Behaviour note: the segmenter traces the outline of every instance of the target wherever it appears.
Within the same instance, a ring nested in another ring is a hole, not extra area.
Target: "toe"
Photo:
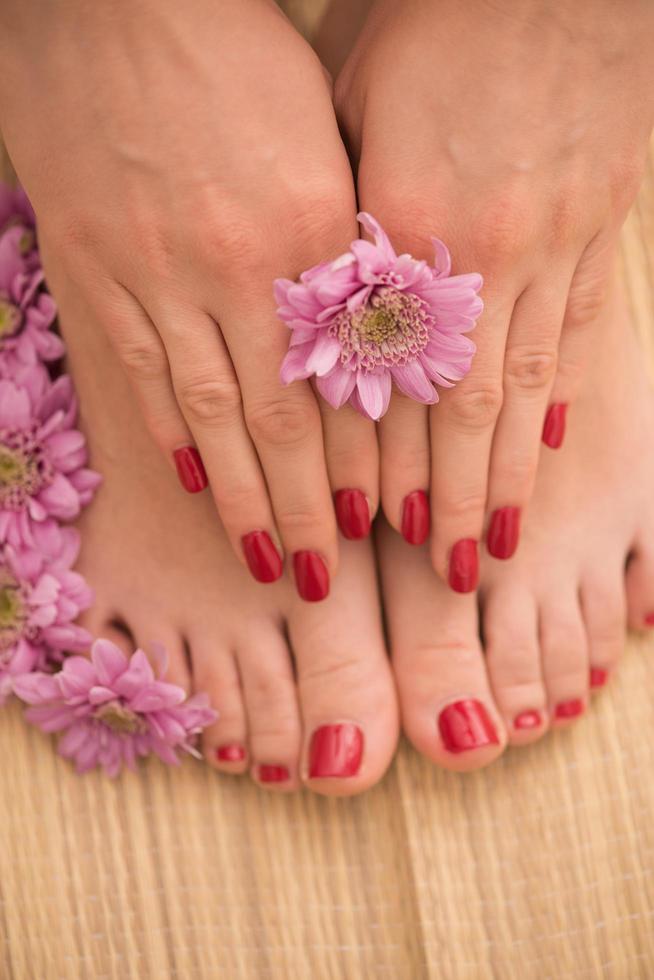
[[[303,723],[302,777],[311,789],[327,795],[351,795],[362,791],[377,782],[387,769],[396,747],[399,730],[398,711],[393,681],[384,641],[372,551],[370,547],[344,542],[342,559],[328,599],[316,606],[294,603],[289,616],[289,632],[297,664],[298,686]]]
[[[635,630],[654,629],[654,541],[646,543],[642,543],[637,546],[629,562],[626,575],[626,585],[629,628]]]
[[[582,610],[587,633],[589,664],[589,682],[591,693],[597,692],[606,684],[616,667],[624,647],[626,619],[624,584],[618,567],[615,574],[609,577],[605,571],[601,578],[596,571],[591,572],[582,583],[581,594]]]
[[[217,711],[218,717],[214,724],[207,728],[203,734],[203,751],[207,762],[226,773],[240,774],[248,770],[248,747],[246,713],[237,663],[233,654],[218,644],[209,644],[207,636],[191,636],[190,647],[195,692],[207,692],[212,707]]]
[[[510,743],[518,745],[526,744],[542,736],[548,728],[547,698],[541,670],[537,609],[534,596],[517,579],[492,589],[485,598],[483,609],[483,629],[488,673],[496,704],[503,717]]]
[[[475,769],[490,763],[500,755],[506,742],[505,729],[491,692],[479,639],[475,596],[455,594],[433,574],[427,551],[410,547],[384,531],[380,543],[384,595],[395,675],[399,691],[404,731],[419,751],[446,768],[460,771]]]
[[[564,575],[555,575],[552,580],[559,583],[557,590],[548,595],[541,601],[540,622],[541,661],[547,694],[551,724],[556,726],[567,725],[580,717],[587,707],[589,688],[589,658],[587,637],[577,596],[579,591],[575,583],[567,583]]]

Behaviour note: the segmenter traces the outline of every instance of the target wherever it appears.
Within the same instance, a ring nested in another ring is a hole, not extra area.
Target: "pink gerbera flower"
[[[28,705],[27,718],[46,732],[64,732],[59,744],[60,754],[74,761],[80,774],[100,765],[109,776],[116,776],[124,765],[134,769],[137,758],[154,753],[167,763],[178,764],[177,749],[196,754],[194,743],[198,734],[216,719],[217,713],[210,707],[207,694],[199,694],[187,700],[183,689],[156,676],[144,652],[138,649],[129,659],[117,646],[101,638],[93,643],[90,660],[83,657],[72,657],[65,660],[62,670],[56,674],[32,673],[14,682],[15,691]]]
[[[20,371],[14,380],[0,379],[0,542],[6,541],[15,546],[33,546],[33,523],[52,517],[62,520],[73,520],[91,497],[100,480],[100,476],[85,468],[87,453],[84,436],[74,428],[77,409],[70,378],[63,376],[53,383],[35,366]]]
[[[52,520],[36,529],[35,549],[15,549],[8,545],[0,549],[0,704],[4,702],[12,690],[15,678],[60,659],[64,651],[83,651],[91,645],[91,635],[73,622],[80,613],[91,605],[92,593],[81,576],[70,569],[79,551],[79,534],[72,528],[61,529]]]
[[[385,232],[371,216],[362,212],[357,218],[374,239],[374,243],[362,240],[353,241],[349,251],[330,263],[322,263],[303,273],[298,283],[279,278],[274,285],[279,315],[292,330],[290,348],[280,369],[283,384],[315,375],[319,392],[336,409],[349,401],[355,408],[376,421],[384,415],[389,405],[392,381],[409,397],[430,405],[439,399],[434,384],[450,387],[468,373],[476,346],[464,334],[472,329],[484,305],[477,294],[483,283],[479,273],[451,276],[450,254],[443,243],[432,238],[436,255],[434,267],[407,254],[397,256]]]

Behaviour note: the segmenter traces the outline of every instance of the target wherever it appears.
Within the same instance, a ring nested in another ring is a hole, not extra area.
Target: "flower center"
[[[403,365],[415,358],[429,343],[429,327],[431,318],[425,303],[416,295],[400,291],[391,286],[382,286],[372,294],[367,304],[353,312],[343,311],[335,317],[328,330],[329,335],[338,339],[342,349],[340,364],[353,370],[358,369],[369,371],[379,367],[389,367]]]
[[[18,582],[4,569],[0,568],[0,664],[3,660],[3,653],[11,648],[25,632],[28,616],[28,611],[24,601],[23,590]]]
[[[48,462],[38,441],[34,428],[30,431],[0,429],[0,507],[15,511],[21,509],[29,497],[35,495],[40,489],[51,481],[53,475],[51,466]]]
[[[2,340],[13,335],[17,331],[22,319],[21,312],[17,307],[1,296],[0,297],[0,345]]]
[[[147,725],[143,718],[119,701],[115,700],[102,705],[95,711],[93,717],[102,722],[113,731],[118,734],[144,734],[147,730]]]

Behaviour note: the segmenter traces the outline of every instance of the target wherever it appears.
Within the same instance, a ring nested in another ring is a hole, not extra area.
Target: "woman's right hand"
[[[373,424],[345,408],[336,426],[328,408],[323,415],[307,381],[282,388],[278,373],[289,334],[276,317],[272,286],[275,276],[296,277],[303,269],[342,252],[357,234],[352,176],[334,116],[329,81],[314,53],[270,0],[206,0],[180,6],[172,0],[117,0],[109,5],[72,1],[53,9],[31,0],[7,0],[0,15],[3,84],[0,93],[0,122],[12,160],[34,206],[44,251],[52,251],[97,313],[135,387],[152,435],[191,492],[206,485],[203,463],[219,513],[236,552],[260,581],[272,581],[281,574],[281,549],[294,556],[296,582],[303,599],[324,599],[337,559],[337,531],[331,492],[356,487],[374,512],[378,501],[377,448]]]

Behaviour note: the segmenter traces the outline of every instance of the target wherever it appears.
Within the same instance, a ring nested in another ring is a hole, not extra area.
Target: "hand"
[[[377,506],[377,449],[373,425],[350,411],[334,429],[332,417],[324,421],[329,460],[327,470],[320,409],[307,381],[283,389],[278,371],[288,343],[288,331],[277,319],[272,284],[276,276],[296,277],[304,268],[342,251],[357,234],[352,176],[334,116],[330,84],[315,54],[269,0],[203,0],[189,4],[145,0],[92,4],[76,0],[51,8],[30,0],[10,0],[0,15],[3,79],[0,108],[3,133],[17,171],[36,209],[41,243],[85,295],[110,336],[135,387],[153,437],[172,463],[175,455],[188,490],[205,486],[203,460],[217,507],[235,550],[261,581],[282,574],[275,539],[297,558],[296,577],[304,598],[323,598],[337,560],[337,533],[330,488],[357,487]]]
[[[435,569],[460,592],[476,586],[476,543],[481,537],[486,512],[491,513],[486,544],[494,557],[509,558],[517,546],[520,513],[532,493],[542,435],[552,447],[561,442],[565,409],[574,400],[593,339],[593,325],[602,301],[619,228],[637,191],[654,114],[651,53],[654,36],[654,5],[642,0],[616,5],[606,0],[571,0],[554,4],[533,0],[515,2],[378,0],[336,87],[336,106],[358,170],[359,204],[381,222],[398,248],[429,259],[431,234],[443,239],[453,253],[455,272],[482,272],[485,309],[473,335],[478,350],[469,376],[429,410],[396,395],[380,426],[382,503],[389,522],[399,530],[409,493],[430,488],[432,521],[431,548]]]

